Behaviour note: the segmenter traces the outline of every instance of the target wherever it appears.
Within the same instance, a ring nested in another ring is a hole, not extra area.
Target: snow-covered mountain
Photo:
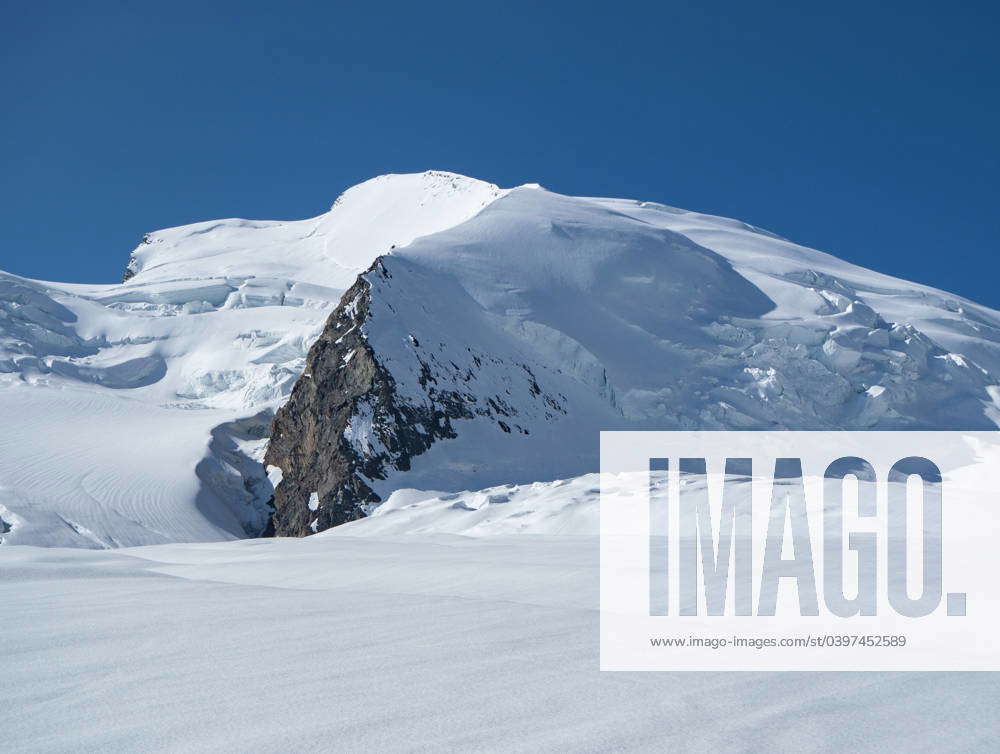
[[[40,282],[0,273],[0,541],[12,543],[101,547],[226,539],[262,534],[273,524],[279,534],[308,534],[368,513],[397,491],[409,488],[443,491],[417,495],[423,512],[448,504],[449,532],[470,528],[450,515],[506,493],[495,490],[448,501],[446,493],[577,476],[597,469],[597,430],[620,427],[995,427],[1000,369],[1000,314],[943,292],[868,271],[739,222],[642,202],[560,196],[533,185],[508,190],[451,173],[378,177],[346,191],[326,215],[295,222],[223,220],[150,233],[131,255],[123,284],[98,286]],[[572,531],[590,521],[545,484],[530,493],[572,516]]]
[[[266,462],[283,474],[275,495],[277,533],[302,535],[366,515],[399,488],[456,491],[574,476],[597,469],[599,430],[618,428],[994,428],[1000,368],[998,314],[947,294],[866,270],[739,222],[636,201],[566,197],[527,185],[499,197],[470,220],[384,255],[348,290],[308,357],[304,375],[276,417]]]
[[[0,272],[0,505],[0,540],[6,543],[99,547],[227,539],[259,534],[270,525],[272,487],[259,462],[271,417],[301,373],[306,352],[342,293],[378,254],[466,220],[503,192],[490,184],[445,173],[379,177],[346,191],[326,215],[295,222],[220,220],[149,233],[131,256],[123,285],[76,285],[35,281]]]

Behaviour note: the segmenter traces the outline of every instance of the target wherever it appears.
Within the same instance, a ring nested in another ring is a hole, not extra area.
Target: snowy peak
[[[104,286],[43,283],[0,273],[0,413],[7,423],[0,447],[0,542],[103,547],[258,535],[273,520],[279,534],[302,535],[369,514],[399,489],[473,490],[577,476],[597,469],[597,432],[609,428],[994,427],[1000,414],[1000,314],[941,291],[865,270],[742,222],[640,201],[562,196],[531,184],[509,190],[449,172],[381,176],[348,189],[324,215],[300,221],[218,220],[150,233],[132,256],[128,282]],[[61,460],[59,475],[45,473],[55,452]]]
[[[217,220],[150,233],[131,256],[129,280],[116,286],[42,283],[0,273],[0,412],[6,423],[0,473],[0,541],[10,543],[111,547],[184,540],[210,540],[260,534],[270,521],[273,488],[260,463],[272,413],[286,398],[305,365],[305,356],[342,294],[379,254],[465,221],[504,192],[494,185],[445,173],[382,176],[348,190],[325,215],[302,221]],[[38,482],[58,448],[61,470],[44,484]]]
[[[430,171],[425,173],[379,176],[346,190],[322,216],[300,221],[259,221],[232,219],[205,222],[149,233],[131,256],[126,277],[130,285],[173,280],[182,277],[268,277],[292,279],[345,290],[358,272],[368,266],[376,255],[463,222],[505,192],[492,184],[446,172]]]
[[[563,196],[525,186],[509,192],[460,225],[419,239],[379,260],[344,297],[307,359],[306,374],[276,417],[267,462],[283,471],[276,497],[278,533],[303,535],[365,515],[401,487],[441,490],[472,489],[579,475],[596,470],[598,431],[616,428],[991,428],[996,426],[998,314],[927,288],[867,271],[746,224],[648,203]]]
[[[331,209],[343,206],[352,206],[356,209],[399,201],[401,205],[414,201],[420,205],[443,206],[454,203],[466,204],[466,199],[471,199],[473,204],[480,200],[490,201],[503,195],[508,191],[485,181],[446,171],[429,170],[421,173],[399,174],[385,174],[374,177],[345,190],[334,202]]]

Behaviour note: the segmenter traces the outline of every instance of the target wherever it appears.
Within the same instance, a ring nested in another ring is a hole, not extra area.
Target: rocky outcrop
[[[151,235],[147,233],[144,235],[138,248],[129,255],[129,260],[123,273],[122,280],[123,283],[127,282],[132,278],[140,271],[141,267],[137,253],[144,245],[148,245],[152,243]]]
[[[455,437],[451,420],[473,416],[461,395],[453,391],[429,390],[430,400],[424,405],[413,405],[398,398],[394,379],[381,364],[365,338],[363,326],[370,315],[370,276],[390,276],[380,259],[347,291],[309,352],[304,373],[295,386],[287,403],[276,413],[264,464],[281,469],[282,480],[275,490],[274,533],[279,536],[302,536],[365,516],[380,499],[372,488],[373,480],[384,478],[387,469],[408,470],[411,458],[426,451],[436,439]]]

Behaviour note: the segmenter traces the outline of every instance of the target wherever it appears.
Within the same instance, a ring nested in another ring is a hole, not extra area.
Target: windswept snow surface
[[[499,537],[332,535],[327,536],[133,548],[105,552],[25,547],[0,547],[3,677],[0,687],[0,724],[5,752],[282,752],[295,751],[632,752],[993,751],[1000,732],[1000,693],[993,674],[759,673],[601,673],[598,669],[598,544],[594,537],[528,535]]]
[[[349,440],[362,458],[389,456],[370,485],[384,501],[399,488],[458,490],[573,476],[596,470],[599,429],[806,429],[849,428],[996,429],[1000,378],[1000,314],[949,294],[867,270],[737,221],[636,201],[563,196],[525,185],[510,191],[466,222],[394,251],[363,277],[369,282],[369,318],[362,327],[369,346],[393,378],[398,405],[462,406],[449,414],[456,437],[437,441],[424,453],[398,464],[388,452],[394,432],[361,401]]]
[[[600,474],[592,473],[575,478],[522,485],[507,484],[474,491],[444,492],[401,489],[394,492],[366,518],[329,529],[318,536],[392,536],[436,534],[448,534],[479,537],[513,534],[574,535],[597,536],[599,529]]]
[[[294,222],[231,220],[214,221],[150,233],[131,256],[128,281],[118,285],[78,285],[35,281],[0,273],[0,543],[100,548],[169,542],[218,540],[260,534],[268,524],[272,485],[260,464],[270,417],[301,373],[306,352],[343,291],[377,255],[468,219],[504,192],[493,185],[447,173],[382,176],[347,190],[326,215]]]

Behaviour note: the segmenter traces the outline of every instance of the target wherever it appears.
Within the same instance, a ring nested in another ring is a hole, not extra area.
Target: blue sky
[[[998,178],[1000,150],[1000,14],[995,3],[742,2],[520,3],[437,2],[32,3],[0,1],[0,144],[0,268],[39,279],[116,282],[130,251],[145,231],[219,217],[289,219],[319,214],[347,187],[379,173],[447,169],[509,186],[532,181],[562,193],[633,197],[739,218],[869,267],[926,282],[1000,308]]]

